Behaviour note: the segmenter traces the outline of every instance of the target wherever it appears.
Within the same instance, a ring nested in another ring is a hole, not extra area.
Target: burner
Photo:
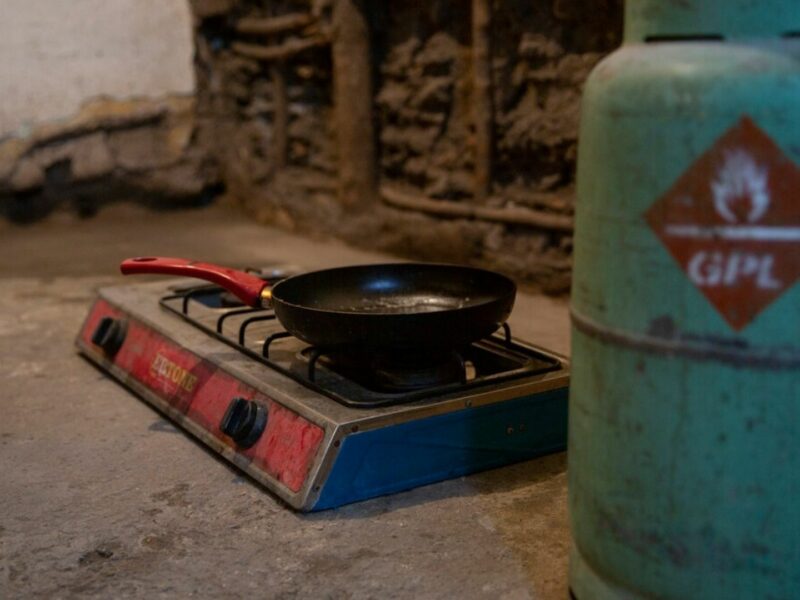
[[[425,356],[419,356],[414,353],[391,356],[376,356],[369,367],[375,384],[381,391],[393,391],[398,392],[422,389],[451,383],[466,382],[466,367],[464,361],[457,352],[451,351],[443,355]]]
[[[347,406],[356,407],[377,407],[414,401],[522,377],[562,370],[561,360],[514,342],[507,324],[503,324],[504,338],[493,335],[455,351],[436,348],[410,348],[403,351],[379,352],[363,348],[329,349],[307,346],[282,328],[271,310],[241,306],[224,307],[226,293],[220,288],[203,284],[194,288],[184,288],[160,298],[159,304],[198,328],[228,344],[246,355]],[[290,347],[295,348],[290,354],[285,351]],[[293,357],[288,363],[282,357]],[[201,307],[212,310],[204,313]],[[272,352],[277,347],[278,355]]]
[[[394,393],[408,392],[455,383],[465,383],[467,379],[465,362],[459,353],[454,351],[430,352],[421,352],[413,350],[407,352],[381,353],[369,353],[362,350],[355,351],[320,352],[319,364],[367,388],[377,392]],[[303,352],[305,356],[318,352],[310,347]]]

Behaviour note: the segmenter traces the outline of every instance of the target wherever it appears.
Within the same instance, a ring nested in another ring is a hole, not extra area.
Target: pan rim
[[[367,263],[328,268],[310,271],[291,276],[271,286],[273,307],[277,304],[305,311],[329,315],[334,315],[364,319],[371,318],[381,318],[385,320],[389,318],[399,319],[412,317],[425,319],[424,315],[438,316],[438,315],[462,313],[474,309],[479,309],[495,303],[514,302],[517,291],[517,285],[515,281],[505,274],[489,269],[460,264],[437,262],[399,261],[393,262]],[[508,288],[489,300],[468,306],[431,311],[405,312],[376,312],[335,310],[315,307],[281,299],[278,294],[281,286],[302,278],[317,276],[336,271],[351,271],[362,270],[366,268],[397,267],[406,265],[410,267],[417,266],[422,266],[426,268],[457,269],[481,274],[495,278]]]

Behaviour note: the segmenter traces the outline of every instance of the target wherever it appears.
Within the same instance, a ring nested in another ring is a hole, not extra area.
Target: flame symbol
[[[768,170],[759,167],[749,153],[741,149],[725,152],[725,160],[723,165],[717,173],[717,178],[711,185],[715,209],[727,221],[733,223],[744,221],[755,222],[765,214],[769,206],[770,200],[768,188]]]

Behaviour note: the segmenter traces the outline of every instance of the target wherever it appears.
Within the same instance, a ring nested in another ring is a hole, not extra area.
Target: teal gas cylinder
[[[569,504],[573,541],[569,584],[578,600],[617,598],[719,599],[800,598],[800,206],[800,0],[628,0],[624,45],[595,68],[586,85],[579,148],[576,237],[572,306],[573,332],[569,438]]]

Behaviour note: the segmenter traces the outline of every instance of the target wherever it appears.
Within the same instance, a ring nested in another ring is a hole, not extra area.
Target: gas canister
[[[569,436],[569,502],[573,541],[569,584],[578,600],[621,598],[800,598],[800,164],[800,2],[791,0],[627,0],[624,45],[595,68],[585,88],[579,150],[575,262],[572,303],[573,351]]]

